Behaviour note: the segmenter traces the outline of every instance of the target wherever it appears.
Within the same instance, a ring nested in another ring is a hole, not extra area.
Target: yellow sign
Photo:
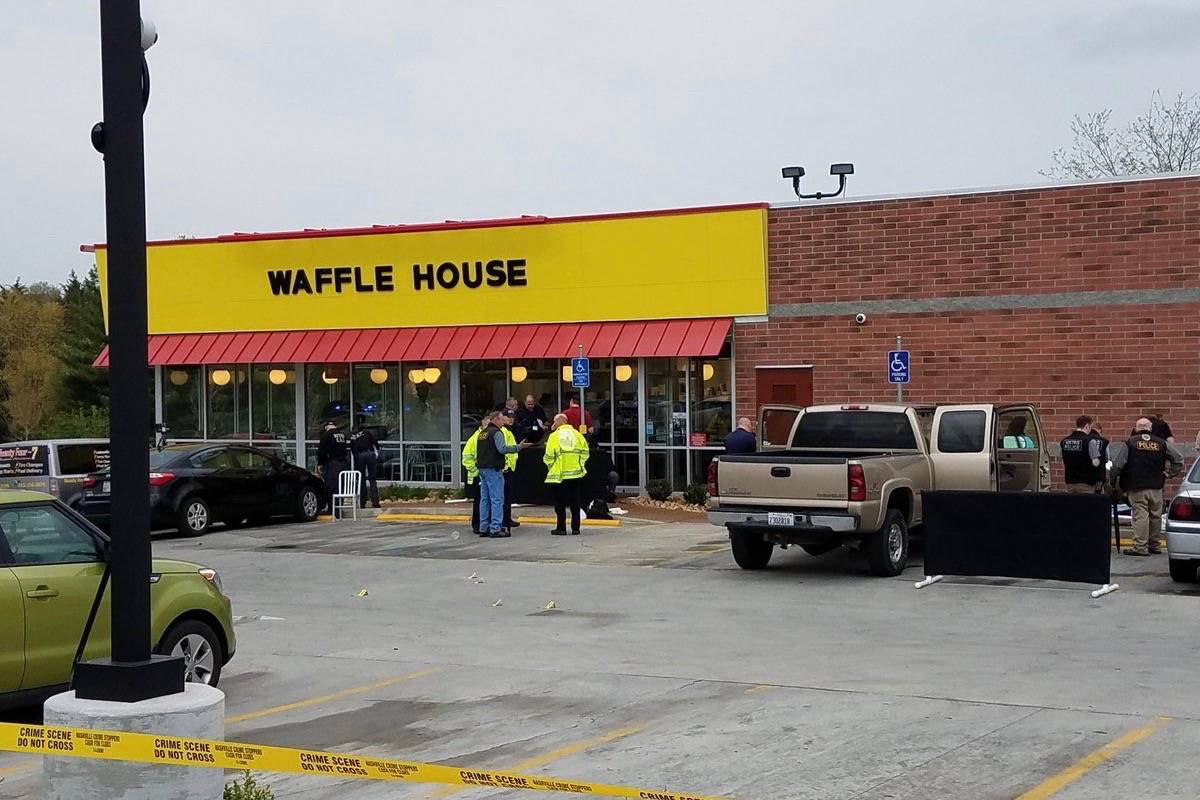
[[[719,800],[699,795],[570,780],[541,775],[475,769],[350,754],[154,734],[7,723],[0,723],[0,751],[24,752],[47,756],[105,759],[173,766],[255,770],[357,779],[447,784],[456,786],[549,791],[655,800]]]
[[[492,226],[428,226],[421,230],[233,237],[155,244],[148,247],[149,330],[151,334],[671,319],[765,315],[767,310],[765,206],[525,222]],[[102,287],[106,287],[107,250],[97,247],[96,256]]]

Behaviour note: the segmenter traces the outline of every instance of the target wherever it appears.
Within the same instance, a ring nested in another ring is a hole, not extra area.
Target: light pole
[[[184,691],[184,672],[182,659],[152,655],[150,616],[151,565],[148,438],[152,413],[148,393],[146,254],[143,112],[149,97],[149,72],[143,53],[158,39],[154,26],[141,20],[139,0],[100,0],[103,120],[92,129],[92,143],[104,156],[110,362],[111,512],[111,545],[108,555],[112,577],[111,622],[111,658],[78,664],[75,674],[76,696],[82,699],[134,702]]]

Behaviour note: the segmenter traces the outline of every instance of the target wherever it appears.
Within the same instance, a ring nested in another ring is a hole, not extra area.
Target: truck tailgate
[[[834,457],[798,456],[791,457],[776,455],[767,460],[759,453],[757,457],[721,456],[719,467],[719,496],[722,505],[737,505],[740,497],[759,505],[795,505],[810,501],[821,501],[822,505],[847,501],[847,459]]]

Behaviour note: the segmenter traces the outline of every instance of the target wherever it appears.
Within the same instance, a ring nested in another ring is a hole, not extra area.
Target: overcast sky
[[[161,39],[150,53],[153,93],[146,119],[149,236],[153,237],[540,214],[557,215],[790,198],[779,167],[793,163],[807,166],[806,192],[830,187],[829,162],[854,161],[851,196],[1036,181],[1055,147],[1068,144],[1071,115],[1110,106],[1121,121],[1142,111],[1156,88],[1168,94],[1200,90],[1200,4],[1194,0],[906,0],[578,2],[571,0],[436,3],[218,0],[143,0],[143,12],[157,23]],[[101,116],[98,16],[95,0],[26,3],[0,27],[0,283],[60,279],[91,264],[77,245],[104,239],[102,159],[89,147],[88,130]]]

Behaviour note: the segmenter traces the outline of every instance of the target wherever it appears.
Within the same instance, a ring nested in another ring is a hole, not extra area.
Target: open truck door
[[[798,406],[778,405],[764,405],[759,409],[758,428],[757,426],[759,451],[787,449],[790,445],[796,422],[803,408]]]
[[[930,455],[933,466],[934,484],[939,490],[958,490],[989,491],[997,489],[997,475],[995,423],[995,407],[989,404],[939,406],[934,415],[930,439]]]
[[[996,418],[997,488],[1001,491],[1014,491],[1031,492],[1048,491],[1050,487],[1050,472],[1049,453],[1036,409],[1030,404],[1016,404],[996,407]]]

